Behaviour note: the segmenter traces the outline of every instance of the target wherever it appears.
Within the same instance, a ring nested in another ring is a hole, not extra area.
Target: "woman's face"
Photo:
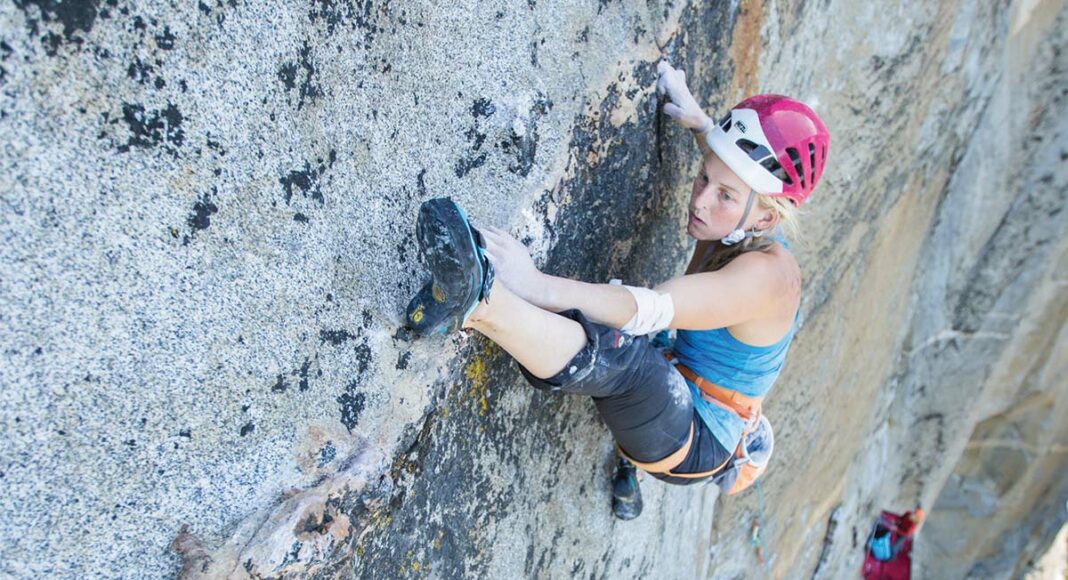
[[[687,234],[698,240],[718,240],[724,238],[736,227],[744,212],[748,196],[751,190],[735,173],[714,154],[710,154],[705,157],[700,171],[693,183],[689,207]],[[758,204],[754,203],[744,228],[748,229],[759,220]]]

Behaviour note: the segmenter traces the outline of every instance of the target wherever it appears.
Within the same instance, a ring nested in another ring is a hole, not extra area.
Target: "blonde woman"
[[[684,484],[712,480],[727,490],[745,485],[758,474],[740,472],[755,444],[770,453],[772,431],[760,412],[761,402],[778,375],[794,333],[802,286],[800,269],[780,232],[793,226],[795,208],[805,202],[823,172],[830,137],[818,116],[803,103],[777,95],[759,95],[740,102],[717,124],[707,117],[688,90],[683,73],[661,62],[657,90],[669,99],[663,111],[693,132],[704,159],[692,187],[686,233],[698,242],[686,274],[651,288],[589,283],[540,273],[523,244],[494,227],[472,228],[460,207],[448,199],[429,200],[420,209],[416,233],[433,278],[412,300],[407,311],[408,325],[420,335],[473,328],[498,344],[518,362],[525,377],[535,388],[591,396],[624,458],[614,484],[614,512],[624,519],[636,516],[642,507],[632,464],[669,483]],[[650,344],[649,334],[666,329],[678,330],[671,360]]]

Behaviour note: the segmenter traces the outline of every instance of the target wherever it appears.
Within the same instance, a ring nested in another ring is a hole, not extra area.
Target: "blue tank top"
[[[738,391],[747,396],[755,397],[767,395],[780,372],[789,347],[796,330],[797,314],[787,334],[776,343],[768,346],[752,346],[738,340],[725,328],[706,330],[677,330],[673,350],[676,358],[700,376],[720,386]],[[745,424],[737,415],[703,399],[699,390],[692,382],[686,381],[691,391],[695,410],[719,442],[728,450],[733,450],[737,447]]]

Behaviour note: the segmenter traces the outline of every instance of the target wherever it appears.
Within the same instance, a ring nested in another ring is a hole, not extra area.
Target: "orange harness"
[[[747,427],[734,454],[740,458],[745,456],[744,442],[746,433],[755,426],[760,416],[763,397],[749,397],[737,391],[717,385],[696,374],[693,370],[679,362],[671,352],[664,352],[665,356],[686,379],[694,383],[701,392],[703,399],[733,413],[746,422]],[[679,478],[694,479],[709,477],[723,470],[733,457],[729,457],[722,464],[710,471],[695,473],[675,473],[671,471],[683,462],[689,453],[693,441],[694,425],[691,421],[690,431],[685,444],[675,452],[657,462],[639,462],[630,457],[617,445],[619,453],[640,469],[650,473]]]

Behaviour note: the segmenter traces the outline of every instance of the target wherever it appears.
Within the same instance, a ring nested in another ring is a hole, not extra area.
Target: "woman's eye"
[[[725,201],[730,201],[728,200],[732,199],[730,193],[725,190],[721,190],[720,193],[721,198]]]

